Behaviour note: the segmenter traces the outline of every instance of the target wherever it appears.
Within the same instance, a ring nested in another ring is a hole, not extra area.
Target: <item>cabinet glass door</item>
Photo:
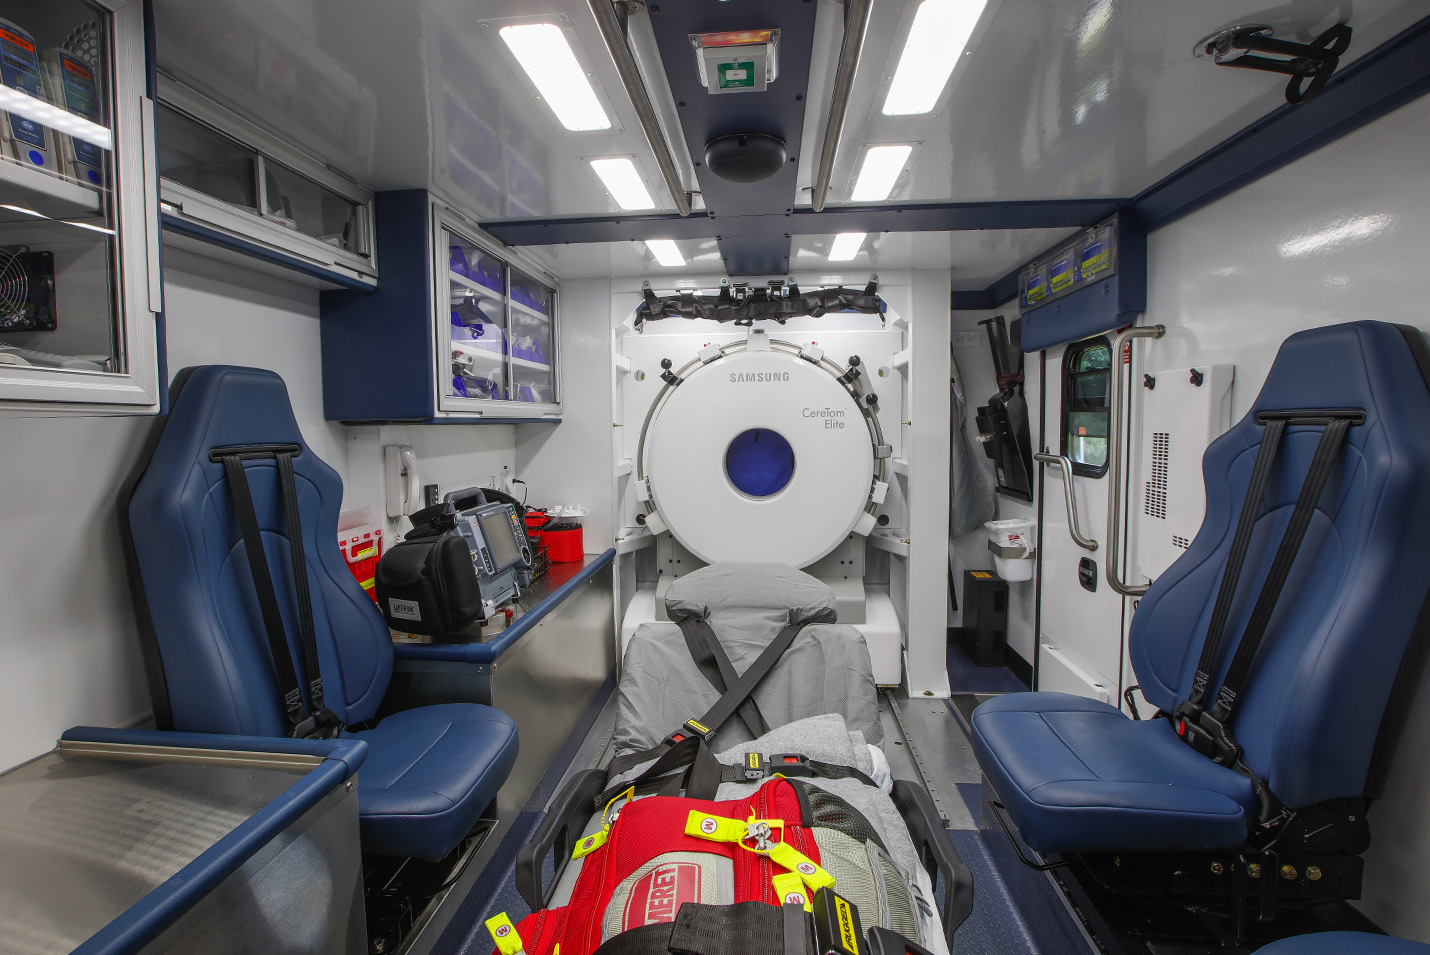
[[[450,320],[448,337],[451,353],[450,375],[445,387],[449,397],[508,401],[512,396],[507,364],[510,347],[507,323],[506,296],[507,268],[504,263],[456,233],[443,229],[444,244],[448,253],[448,284],[450,291]]]
[[[104,9],[83,0],[0,0],[0,82],[4,108],[0,110],[0,363],[7,375],[44,374],[59,369],[81,373],[127,373],[129,362],[122,322],[113,112],[110,16]]]
[[[552,404],[556,402],[554,365],[555,341],[553,320],[555,300],[554,291],[520,270],[512,268],[510,285],[510,353],[512,400],[540,404]]]

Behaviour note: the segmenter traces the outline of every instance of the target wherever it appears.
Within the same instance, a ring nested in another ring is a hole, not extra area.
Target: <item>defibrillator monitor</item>
[[[46,99],[38,54],[33,37],[26,31],[10,21],[0,19],[0,81],[5,87],[22,92],[39,101]],[[40,168],[53,173],[61,173],[50,130],[37,122],[12,111],[0,115],[0,142],[9,156],[28,166]]]
[[[50,100],[71,113],[97,124],[102,124],[99,93],[94,71],[89,65],[62,49],[54,48],[44,52],[43,63],[46,87]],[[104,184],[104,150],[94,144],[61,132],[53,134],[59,147],[66,176],[82,184],[98,188]]]
[[[489,551],[496,570],[503,570],[516,564],[530,565],[530,554],[513,508],[507,504],[494,504],[479,508],[476,515],[488,543]]]

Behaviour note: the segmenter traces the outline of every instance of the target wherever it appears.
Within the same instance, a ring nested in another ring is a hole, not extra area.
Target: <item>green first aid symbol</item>
[[[718,65],[718,84],[720,89],[752,88],[755,84],[754,61],[739,61],[741,62],[722,63]]]

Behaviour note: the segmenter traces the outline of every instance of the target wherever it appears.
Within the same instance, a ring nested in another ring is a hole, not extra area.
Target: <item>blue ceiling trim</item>
[[[790,213],[692,216],[685,218],[674,215],[585,217],[547,220],[519,219],[483,222],[480,227],[504,243],[515,246],[643,240],[650,238],[684,239],[781,236],[867,232],[974,231],[996,229],[1071,228],[1090,225],[1127,206],[1127,199],[1047,200],[828,207],[818,214],[805,207]]]
[[[1336,74],[1317,98],[1296,106],[1283,105],[1199,157],[1134,198],[1133,207],[1149,232],[1162,227],[1352,131],[1430,90],[1430,18],[1426,18],[1369,52]]]
[[[817,4],[807,0],[801,3],[705,3],[672,1],[663,3],[648,2],[646,8],[672,94],[677,103],[679,119],[705,206],[722,216],[747,215],[791,209],[797,190],[798,157],[805,122],[806,86],[810,72]],[[689,39],[690,35],[752,29],[779,29],[779,76],[762,92],[711,94],[700,81],[697,54]],[[785,141],[788,160],[772,177],[753,183],[733,182],[717,177],[702,165],[707,144],[712,138],[733,133],[766,133]],[[774,228],[758,232],[721,232],[719,245],[728,275],[787,274],[791,248],[786,229]]]
[[[1296,106],[1284,105],[1211,149],[1134,198],[1129,206],[1149,233],[1165,226],[1347,134],[1430,91],[1430,20],[1429,16],[1358,59],[1335,76],[1317,98]],[[956,310],[990,309],[1017,296],[1017,276],[1027,261],[985,289],[953,291],[951,307]],[[1052,245],[1035,259],[1055,249]]]

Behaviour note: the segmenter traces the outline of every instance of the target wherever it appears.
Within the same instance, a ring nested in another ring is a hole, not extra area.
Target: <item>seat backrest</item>
[[[293,460],[325,701],[344,723],[359,722],[373,717],[389,683],[394,659],[390,634],[376,606],[347,569],[338,545],[337,524],[342,495],[342,479],[303,442],[282,378],[270,370],[230,366],[202,366],[179,373],[180,390],[171,394],[171,411],[127,502],[122,501],[137,571],[136,594],[152,623],[152,639],[160,661],[175,730],[283,737],[287,733],[273,661],[222,463],[210,459],[211,448],[236,445],[295,444],[301,449]],[[274,460],[246,461],[246,471],[294,662],[305,688],[286,522]]]
[[[1200,531],[1182,556],[1152,585],[1136,610],[1129,637],[1133,664],[1145,698],[1167,712],[1187,698],[1261,437],[1260,411],[1361,408],[1366,422],[1350,428],[1240,697],[1233,727],[1247,763],[1290,808],[1362,795],[1386,708],[1430,589],[1430,573],[1423,557],[1430,526],[1430,392],[1424,372],[1425,344],[1418,331],[1376,321],[1303,330],[1283,342],[1254,405],[1242,420],[1210,445],[1203,458],[1207,510]],[[1232,605],[1211,698],[1219,685],[1271,564],[1322,430],[1314,425],[1288,425]]]

